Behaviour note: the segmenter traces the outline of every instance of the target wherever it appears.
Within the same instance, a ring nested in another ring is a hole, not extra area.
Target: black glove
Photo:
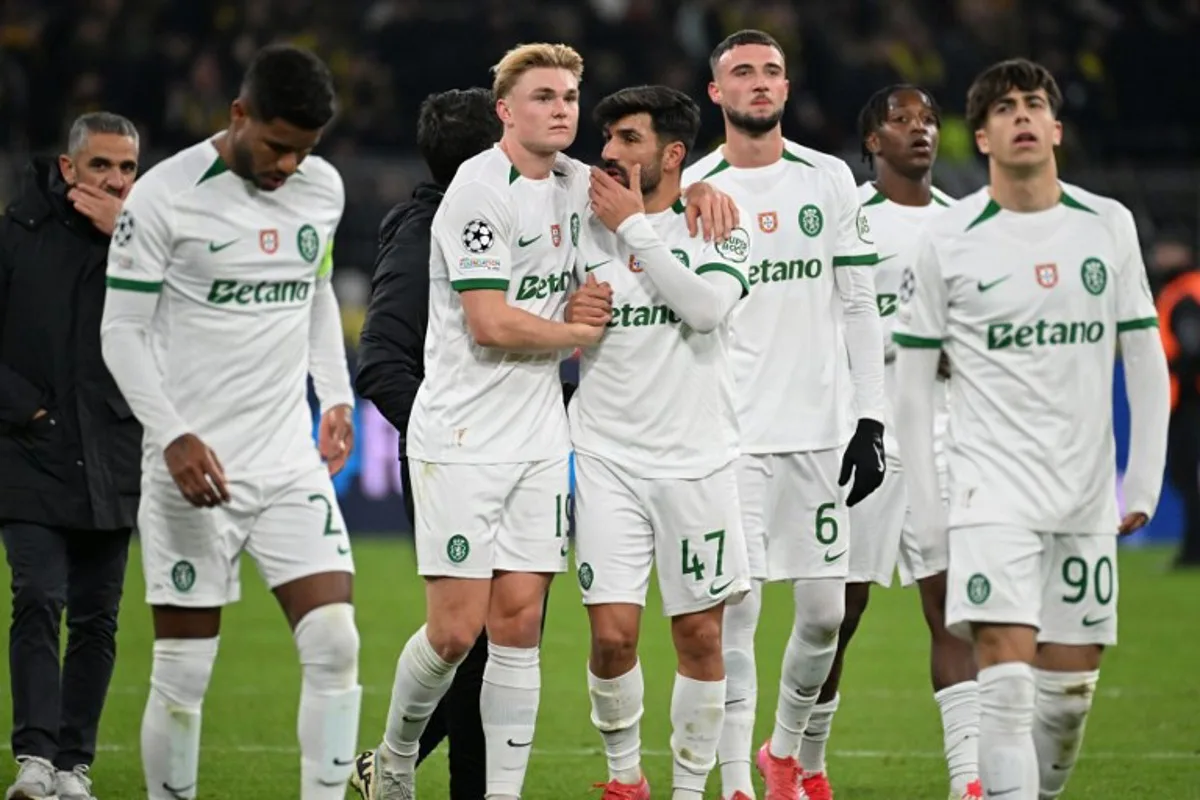
[[[862,417],[858,422],[856,430],[846,448],[843,459],[839,481],[839,486],[846,486],[850,480],[852,471],[854,475],[854,483],[847,500],[847,506],[852,507],[863,500],[882,484],[885,473],[885,458],[883,440],[884,425],[876,420]]]

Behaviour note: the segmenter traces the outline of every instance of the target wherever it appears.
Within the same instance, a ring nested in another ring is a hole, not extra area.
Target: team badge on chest
[[[265,229],[260,231],[259,240],[260,244],[260,248],[265,254],[272,255],[278,250],[279,244],[279,234],[277,229]]]
[[[559,247],[562,241],[561,228],[560,224],[551,224],[551,235],[553,244],[555,247]]]
[[[1044,288],[1052,288],[1058,284],[1058,269],[1056,263],[1049,263],[1036,265],[1035,270],[1038,283]]]
[[[638,273],[643,272],[643,267],[641,262],[636,256],[631,254],[629,258],[628,268],[631,272]]]
[[[763,233],[773,233],[778,227],[778,216],[776,211],[760,212],[757,216],[758,226]]]

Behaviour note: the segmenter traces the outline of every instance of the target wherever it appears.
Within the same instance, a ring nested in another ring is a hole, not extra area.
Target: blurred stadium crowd
[[[130,116],[143,129],[144,166],[223,127],[239,76],[257,47],[282,37],[315,49],[331,64],[340,87],[342,114],[321,150],[344,171],[350,197],[337,251],[351,337],[375,248],[375,230],[383,215],[424,174],[414,152],[416,110],[432,91],[489,83],[489,68],[507,48],[521,41],[560,40],[575,44],[585,54],[584,117],[573,154],[586,159],[599,152],[599,135],[586,116],[599,97],[634,83],[663,82],[703,99],[709,75],[706,57],[717,40],[742,27],[759,27],[776,35],[788,50],[792,89],[784,133],[803,144],[840,154],[865,178],[857,153],[856,112],[869,94],[887,82],[910,81],[929,87],[946,109],[937,182],[956,197],[978,188],[984,176],[961,116],[967,86],[980,68],[1002,57],[1027,54],[1054,70],[1067,98],[1063,167],[1067,178],[1120,198],[1136,211],[1151,261],[1193,259],[1200,205],[1200,110],[1189,75],[1200,75],[1200,0],[1137,2],[1105,0],[461,0],[5,0],[0,13],[0,201],[11,197],[26,153],[60,148],[68,122],[80,112],[103,108]],[[706,101],[701,150],[716,144],[721,130],[719,110]]]

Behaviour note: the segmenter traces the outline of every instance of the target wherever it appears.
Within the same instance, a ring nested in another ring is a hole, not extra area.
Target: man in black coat
[[[115,636],[131,530],[135,523],[140,484],[141,429],[103,363],[99,332],[103,306],[108,243],[121,203],[136,177],[139,139],[131,121],[117,115],[100,112],[81,116],[71,127],[67,153],[56,160],[36,158],[27,169],[24,188],[0,222],[0,476],[0,528],[12,576],[12,616],[9,640],[10,675],[13,710],[11,746],[21,767],[8,799],[56,796],[61,800],[90,800],[89,769],[95,756],[97,729],[115,661]],[[60,670],[60,620],[65,608],[69,640]]]
[[[357,393],[371,401],[400,434],[400,459],[404,502],[410,525],[414,522],[405,436],[416,393],[424,375],[424,345],[428,315],[431,223],[445,191],[461,163],[498,142],[502,131],[489,90],[477,88],[430,95],[421,106],[418,123],[418,146],[434,180],[417,185],[411,200],[392,209],[382,223],[371,296],[358,351]],[[450,800],[483,800],[485,788],[485,741],[480,717],[479,702],[488,644],[484,633],[457,670],[453,684],[433,714],[420,741],[419,760],[423,760],[444,738],[449,738]]]

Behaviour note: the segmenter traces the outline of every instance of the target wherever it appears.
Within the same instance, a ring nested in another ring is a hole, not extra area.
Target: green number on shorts
[[[686,538],[682,540],[682,574],[685,576],[692,574],[697,581],[703,580],[705,568],[697,555],[690,553],[689,546],[689,542]]]
[[[685,538],[681,542],[682,554],[682,575],[693,575],[696,582],[704,579],[706,567],[697,555],[690,552],[689,540]],[[703,538],[705,542],[717,541],[717,551],[714,577],[721,577],[723,573],[723,561],[725,538],[726,531],[722,529],[705,534]]]
[[[1071,556],[1063,561],[1062,572],[1063,581],[1074,590],[1074,594],[1062,595],[1063,602],[1074,604],[1081,602],[1087,595],[1090,574],[1093,594],[1099,604],[1106,605],[1111,602],[1114,589],[1114,571],[1111,559],[1104,555],[1096,561],[1094,569],[1090,571],[1086,559],[1076,556]]]
[[[715,577],[721,577],[723,574],[723,558],[725,539],[725,530],[712,531],[704,536],[704,540],[707,542],[715,540],[718,542],[717,549]]]
[[[333,522],[332,503],[328,498],[321,494],[310,494],[307,501],[314,503],[324,504],[325,510],[324,536],[332,536],[341,535],[342,531],[333,527]]]
[[[823,545],[830,545],[838,540],[838,521],[831,516],[827,516],[826,512],[836,509],[836,504],[831,502],[820,505],[817,510],[815,527],[816,539]],[[828,529],[829,533],[824,532]]]
[[[555,537],[560,539],[563,535],[563,527],[562,523],[563,519],[563,498],[562,494],[556,494],[556,530]]]
[[[1111,559],[1103,555],[1096,563],[1094,571],[1093,590],[1097,601],[1102,605],[1106,605],[1111,602],[1114,590],[1114,571]],[[1106,588],[1101,587],[1106,583]]]

